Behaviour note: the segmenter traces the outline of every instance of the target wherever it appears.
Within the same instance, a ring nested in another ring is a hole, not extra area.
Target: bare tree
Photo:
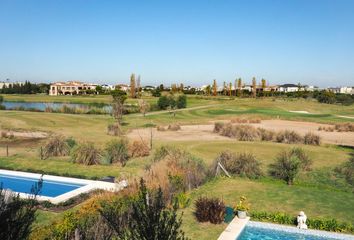
[[[148,112],[150,108],[150,104],[146,101],[142,99],[139,99],[138,103],[140,112],[142,113],[145,118],[146,112]]]

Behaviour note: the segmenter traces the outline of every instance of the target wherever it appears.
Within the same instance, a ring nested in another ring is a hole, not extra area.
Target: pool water
[[[3,189],[10,189],[13,191],[23,193],[31,193],[31,188],[37,183],[39,179],[20,177],[16,176],[12,176],[0,174],[0,183]],[[55,197],[79,188],[85,185],[80,184],[68,183],[63,182],[59,182],[44,180],[41,191],[38,195],[50,197]]]
[[[326,237],[321,237],[312,235],[297,233],[283,231],[274,229],[262,228],[250,226],[246,226],[242,233],[241,234],[237,239],[238,240],[331,240],[330,238]]]

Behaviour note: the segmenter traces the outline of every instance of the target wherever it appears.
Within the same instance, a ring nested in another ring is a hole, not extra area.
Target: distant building
[[[286,84],[282,85],[279,85],[278,88],[278,92],[295,92],[299,91],[299,86],[294,84]]]
[[[115,88],[117,88],[123,91],[128,92],[130,90],[130,86],[125,84],[119,84],[115,86],[117,87]]]
[[[115,86],[114,85],[104,84],[100,86],[103,88],[101,89],[106,90],[115,90]]]
[[[9,87],[14,85],[15,84],[19,85],[21,86],[25,84],[22,82],[0,82],[0,89],[6,88],[10,88]]]
[[[349,94],[354,94],[354,88],[352,87],[329,87],[331,88],[327,88],[327,90],[332,92],[334,93]]]
[[[57,82],[50,84],[50,88],[49,95],[55,96],[56,95],[70,95],[85,94],[89,91],[96,91],[97,84],[81,83],[83,82],[73,81],[69,81],[67,82]]]

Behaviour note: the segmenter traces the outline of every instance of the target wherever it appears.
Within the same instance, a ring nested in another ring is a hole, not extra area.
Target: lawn
[[[297,186],[288,186],[285,184],[277,182],[269,182],[255,181],[239,178],[227,179],[229,178],[222,178],[209,182],[191,193],[192,204],[187,208],[183,210],[183,228],[187,236],[193,239],[213,240],[217,238],[225,228],[227,224],[216,225],[208,223],[199,223],[195,220],[194,213],[194,202],[199,196],[216,197],[222,198],[227,206],[234,206],[242,195],[246,196],[251,204],[251,211],[286,212],[295,216],[297,215],[299,211],[304,210],[308,217],[325,218],[335,218],[339,221],[342,221],[354,224],[354,213],[353,209],[354,203],[354,198],[353,193],[343,192],[334,192],[320,188]]]

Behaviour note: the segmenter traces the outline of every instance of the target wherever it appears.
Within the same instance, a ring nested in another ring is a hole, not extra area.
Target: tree
[[[15,195],[12,193],[7,191],[3,191],[2,187],[0,187],[0,239],[7,240],[28,239],[31,232],[31,228],[32,224],[35,220],[36,216],[35,214],[36,210],[36,196],[40,193],[42,186],[42,181],[41,179],[32,187],[31,192],[32,196],[28,199],[20,199],[19,195]]]
[[[229,86],[229,95],[231,98],[232,92],[232,84],[230,81]]]
[[[136,93],[139,98],[141,94],[141,78],[139,74],[136,81],[136,92],[138,93]]]
[[[186,95],[179,95],[177,99],[177,108],[179,109],[188,107],[187,106],[187,99]]]
[[[179,90],[182,94],[184,91],[184,87],[183,83],[181,83],[179,89]]]
[[[256,79],[257,78],[253,77],[252,82],[252,95],[255,99],[256,98],[257,88],[256,83]]]
[[[111,91],[111,95],[113,99],[112,104],[112,115],[119,123],[122,118],[124,107],[123,109],[123,105],[126,99],[127,99],[127,95],[126,92],[123,91],[118,89],[119,90],[115,90]]]
[[[181,229],[182,221],[181,217],[177,217],[177,204],[174,204],[172,208],[167,208],[164,201],[162,189],[160,188],[156,191],[148,191],[148,190],[143,179],[141,179],[139,192],[137,200],[133,202],[132,209],[131,220],[129,226],[129,239],[136,240],[182,240],[186,239],[184,233]]]
[[[237,82],[238,94],[238,96],[242,97],[242,80],[240,77]]]
[[[266,87],[266,80],[264,79],[261,80],[262,91],[265,91]]]
[[[213,96],[217,96],[217,86],[216,79],[214,79],[213,82]]]
[[[136,96],[136,87],[135,74],[131,74],[130,81],[130,96],[131,98],[135,98]]]
[[[223,95],[225,95],[226,97],[227,93],[227,88],[225,80],[223,83]]]
[[[148,112],[150,108],[150,107],[149,103],[146,101],[142,99],[141,98],[138,102],[139,110],[143,115],[145,118],[146,112]]]
[[[211,86],[209,85],[207,85],[205,89],[207,95],[210,96],[211,92]]]
[[[157,104],[159,108],[159,109],[166,110],[170,103],[168,97],[164,95],[164,96],[159,97]]]

